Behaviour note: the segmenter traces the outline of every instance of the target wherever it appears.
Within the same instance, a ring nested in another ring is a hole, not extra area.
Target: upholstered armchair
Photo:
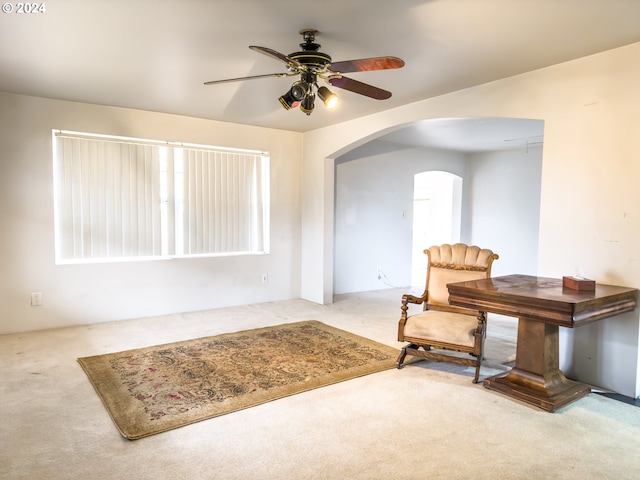
[[[454,245],[445,244],[431,247],[424,251],[428,258],[425,292],[419,297],[407,294],[402,296],[401,317],[398,328],[398,341],[410,342],[402,350],[397,362],[397,367],[401,368],[407,355],[471,366],[475,367],[474,383],[478,383],[480,369],[483,358],[483,349],[486,332],[486,316],[485,312],[449,305],[447,284],[457,282],[489,278],[493,261],[499,256],[488,249],[458,243]],[[408,314],[410,304],[422,305],[422,312],[412,315]]]

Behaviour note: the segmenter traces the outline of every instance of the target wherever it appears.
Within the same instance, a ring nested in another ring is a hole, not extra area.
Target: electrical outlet
[[[263,273],[261,277],[262,284],[263,283],[268,283],[268,274],[264,273]]]
[[[42,293],[40,292],[32,292],[31,295],[31,306],[33,307],[38,306],[42,306]]]

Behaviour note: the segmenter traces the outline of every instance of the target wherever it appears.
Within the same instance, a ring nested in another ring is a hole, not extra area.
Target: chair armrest
[[[420,297],[408,294],[404,294],[402,297],[402,305],[405,306],[409,303],[416,304],[420,304],[425,302],[426,300],[426,292]]]
[[[407,317],[408,304],[421,304],[425,302],[427,297],[427,292],[425,291],[421,297],[413,296],[415,295],[405,294],[402,296],[401,317],[398,327],[398,341],[403,341],[404,329],[405,324],[407,320],[408,316]]]

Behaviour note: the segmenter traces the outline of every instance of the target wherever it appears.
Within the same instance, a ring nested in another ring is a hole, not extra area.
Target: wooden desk
[[[488,388],[552,412],[590,393],[590,387],[585,384],[567,379],[559,368],[559,326],[571,328],[576,327],[635,309],[638,289],[597,284],[595,291],[588,292],[571,290],[562,287],[562,280],[523,275],[509,275],[493,278],[448,284],[449,302],[453,305],[515,317],[519,317],[515,368],[510,371],[485,379],[483,385]]]

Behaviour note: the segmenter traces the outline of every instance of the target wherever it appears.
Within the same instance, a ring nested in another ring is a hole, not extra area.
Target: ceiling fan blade
[[[346,77],[341,76],[339,77],[332,77],[327,80],[332,86],[354,92],[374,99],[381,100],[387,99],[391,97],[391,92],[381,89],[377,87],[354,80]]]
[[[295,75],[295,73],[275,73],[271,74],[266,74],[251,76],[234,78],[228,79],[209,81],[204,83],[206,85],[210,85],[240,81],[254,79],[270,77],[281,77],[286,76]]]
[[[335,62],[330,65],[330,70],[341,73],[346,73],[390,69],[400,68],[406,65],[404,61],[396,57],[390,57],[379,57],[346,61]]]
[[[249,46],[249,48],[253,50],[264,54],[270,57],[285,63],[289,67],[302,70],[304,69],[303,65],[296,61],[283,54],[271,49],[266,47],[254,46]]]

